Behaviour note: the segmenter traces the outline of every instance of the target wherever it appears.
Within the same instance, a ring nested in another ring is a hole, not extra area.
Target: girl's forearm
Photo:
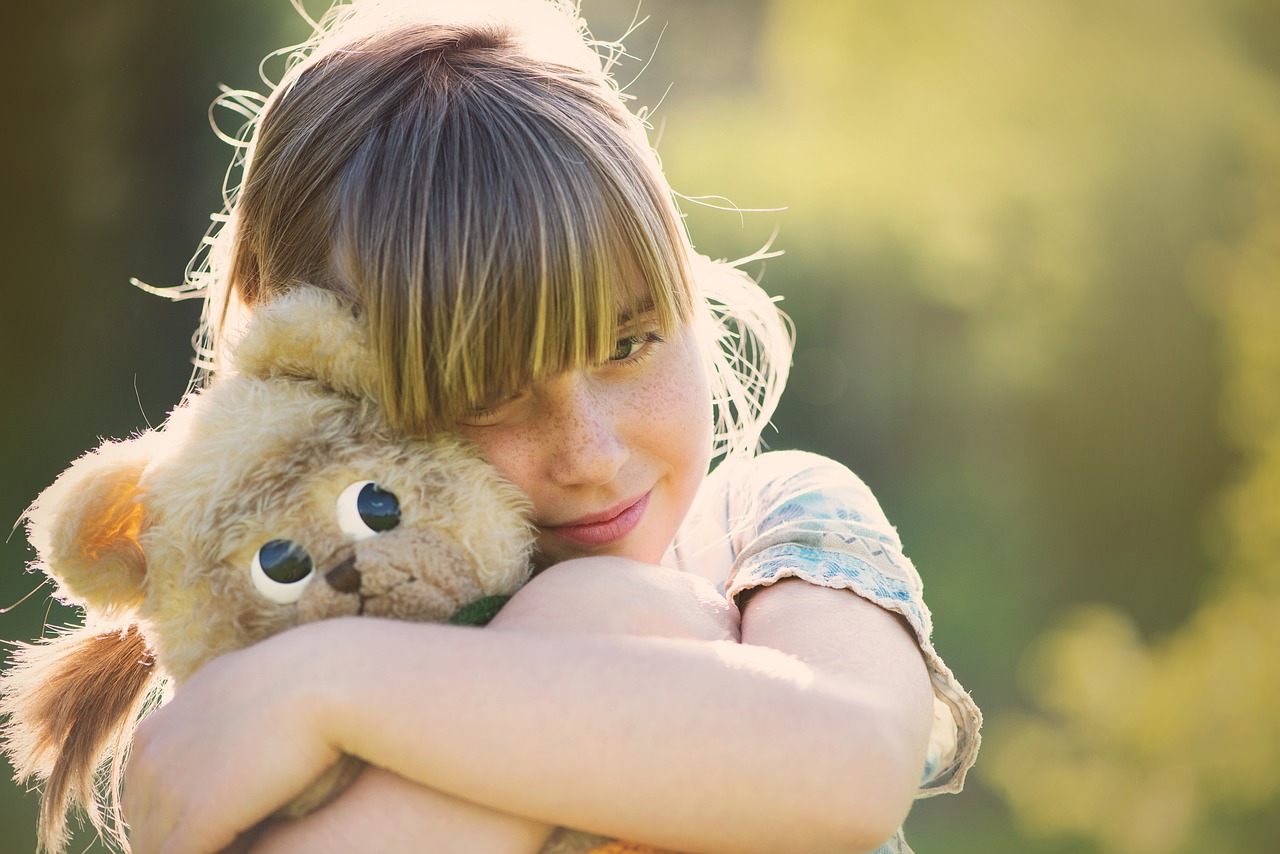
[[[272,824],[241,849],[249,854],[290,854],[301,851],[311,854],[363,854],[419,850],[428,841],[433,854],[536,854],[550,835],[551,827],[497,812],[427,788],[379,768],[368,767],[340,798],[317,812],[300,819]]]
[[[868,848],[889,835],[901,816],[886,805],[881,781],[899,758],[885,728],[890,711],[883,699],[772,649],[728,643],[561,633],[469,630],[361,619],[327,624],[314,631],[322,697],[315,720],[329,744],[412,780],[507,813],[682,850],[715,851],[821,850],[832,843],[847,845],[863,827]]]
[[[502,813],[680,850],[711,852],[871,850],[893,833],[910,806],[922,767],[933,707],[929,679],[915,641],[891,615],[850,593],[783,581],[752,596],[741,618],[741,645],[734,613],[711,601],[652,620],[653,604],[690,603],[688,577],[575,571],[539,575],[486,630],[358,618],[311,623],[212,661],[138,729],[127,773],[124,807],[138,854],[204,854],[218,850],[298,794],[344,751],[434,790]],[[540,625],[546,603],[555,603],[550,626],[578,623],[563,633]],[[613,609],[599,605],[605,588],[613,594]],[[355,820],[380,815],[380,803]]]

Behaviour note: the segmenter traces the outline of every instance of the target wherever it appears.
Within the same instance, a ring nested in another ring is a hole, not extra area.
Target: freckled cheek
[[[533,497],[540,482],[538,475],[538,456],[535,446],[523,436],[495,436],[492,432],[478,431],[464,431],[464,435],[477,444],[483,457],[505,478],[527,495]]]
[[[699,383],[688,378],[670,380],[655,388],[646,403],[646,409],[655,427],[676,432],[677,436],[690,438],[710,433],[711,413],[710,397],[703,383],[699,388]]]
[[[712,409],[710,389],[700,362],[690,343],[686,343],[680,358],[648,389],[641,404],[647,421],[649,438],[665,445],[665,455],[681,465],[689,465],[699,469],[698,474],[704,474],[710,451],[712,435]]]

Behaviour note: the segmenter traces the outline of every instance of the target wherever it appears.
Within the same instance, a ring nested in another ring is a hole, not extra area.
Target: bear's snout
[[[353,553],[332,569],[325,573],[325,579],[331,588],[340,593],[352,594],[359,593],[361,585],[361,576],[359,571],[356,567],[356,558]]]

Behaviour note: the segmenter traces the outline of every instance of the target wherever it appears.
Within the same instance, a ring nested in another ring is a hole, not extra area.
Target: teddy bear
[[[163,426],[123,441],[107,441],[69,466],[26,512],[27,535],[38,556],[34,566],[54,580],[58,598],[85,611],[85,625],[17,649],[0,683],[0,712],[7,713],[3,744],[20,778],[44,780],[38,830],[42,849],[61,852],[67,841],[66,816],[76,806],[86,811],[94,828],[128,850],[117,803],[123,756],[138,718],[210,659],[306,621],[346,615],[482,624],[529,578],[533,538],[527,499],[459,438],[446,435],[416,438],[395,433],[379,415],[377,377],[360,316],[332,294],[303,286],[260,309],[231,351],[231,368],[173,410]],[[332,800],[359,772],[359,761],[346,756],[278,815],[300,816]],[[655,851],[558,829],[545,853]],[[98,797],[101,775],[108,795]]]

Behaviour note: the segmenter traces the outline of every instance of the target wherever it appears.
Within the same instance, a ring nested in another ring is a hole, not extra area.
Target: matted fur
[[[111,619],[122,631],[82,628],[21,649],[3,677],[1,711],[9,715],[3,744],[21,778],[43,780],[41,849],[59,851],[65,844],[67,810],[82,807],[95,827],[127,848],[116,805],[120,763],[149,689],[161,675],[180,684],[208,660],[303,622],[340,615],[363,614],[413,620],[442,620],[482,596],[514,592],[528,577],[532,538],[526,498],[479,457],[475,449],[455,437],[407,438],[387,427],[368,385],[370,357],[361,318],[332,294],[302,288],[262,309],[239,346],[244,361],[174,411],[163,428],[123,442],[109,441],[77,461],[27,511],[29,537],[38,550],[37,568],[57,581],[59,599],[84,607],[89,627]],[[260,546],[273,539],[290,539],[308,551],[316,569],[296,602],[281,605],[260,594],[249,569]],[[357,541],[338,523],[337,500],[347,486],[372,480],[399,497],[400,526]],[[351,777],[349,765],[302,798],[291,814],[320,805]],[[359,574],[356,587],[325,583],[325,572],[341,565]],[[94,777],[103,760],[111,760],[105,792],[94,793]]]
[[[47,780],[38,818],[41,844],[51,850],[61,850],[68,840],[64,817],[71,803],[88,806],[94,826],[119,828],[118,816],[108,822],[93,798],[99,769],[108,761],[105,785],[113,792],[119,789],[127,741],[151,689],[158,687],[158,676],[146,642],[136,625],[113,631],[87,627],[63,633],[38,644],[17,644],[3,682],[3,709],[15,722],[40,721],[42,728],[13,725],[6,727],[3,747],[12,759],[18,779],[43,778]]]

